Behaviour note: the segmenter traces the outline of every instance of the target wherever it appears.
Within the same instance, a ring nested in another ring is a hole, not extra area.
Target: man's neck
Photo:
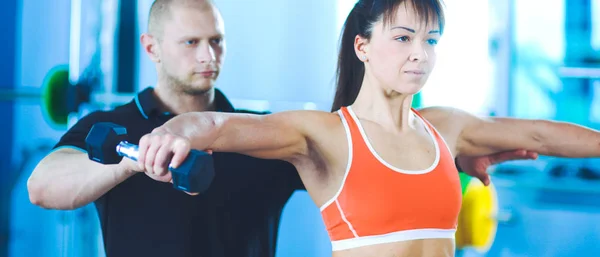
[[[213,88],[202,94],[189,94],[172,90],[168,85],[159,86],[158,84],[154,91],[155,96],[156,96],[161,104],[161,109],[177,115],[189,112],[216,111],[215,94],[215,89]]]

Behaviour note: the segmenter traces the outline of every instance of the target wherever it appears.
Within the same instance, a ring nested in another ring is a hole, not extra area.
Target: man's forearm
[[[111,189],[131,176],[132,172],[125,171],[120,165],[105,165],[93,162],[89,160],[86,154],[72,150],[61,150],[45,157],[35,169],[28,181],[28,189],[30,201],[34,204],[49,209],[75,209],[93,202]]]

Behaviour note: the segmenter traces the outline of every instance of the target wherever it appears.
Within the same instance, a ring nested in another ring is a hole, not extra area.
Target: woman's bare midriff
[[[351,249],[333,252],[332,256],[335,257],[453,257],[455,253],[455,243],[453,239],[425,239],[421,240],[417,240],[380,244],[355,248]]]

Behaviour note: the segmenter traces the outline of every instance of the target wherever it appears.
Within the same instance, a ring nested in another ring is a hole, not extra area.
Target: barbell
[[[93,90],[99,83],[99,78],[96,76],[85,76],[76,83],[71,83],[69,76],[69,70],[68,65],[61,65],[51,68],[46,75],[40,88],[35,88],[31,90],[21,89],[9,89],[0,90],[0,101],[30,100],[41,101],[42,110],[46,121],[52,124],[60,126],[67,126],[69,114],[78,112],[81,105],[85,103],[93,103],[111,107],[115,104],[122,104],[132,100],[135,95],[109,92],[94,92]]]
[[[461,185],[462,185],[463,197],[462,205],[458,220],[458,225],[455,237],[457,249],[473,249],[480,253],[484,253],[488,252],[494,242],[499,222],[508,222],[512,220],[512,214],[500,211],[499,210],[497,190],[492,182],[486,187],[480,180],[471,177],[463,173],[460,173]]]

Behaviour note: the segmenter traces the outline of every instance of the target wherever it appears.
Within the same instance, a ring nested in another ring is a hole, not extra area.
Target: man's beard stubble
[[[172,87],[173,91],[179,94],[182,94],[194,96],[199,96],[204,95],[213,90],[213,87],[201,88],[195,87],[188,82],[185,82],[178,78],[170,75],[171,74],[165,73],[166,75],[165,79],[169,87]]]

